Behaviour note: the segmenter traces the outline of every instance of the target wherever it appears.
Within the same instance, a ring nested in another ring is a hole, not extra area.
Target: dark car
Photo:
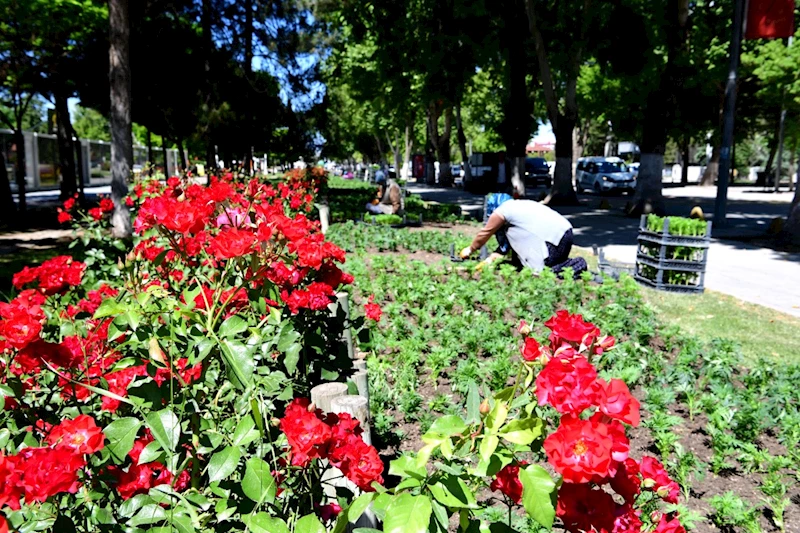
[[[551,186],[551,180],[550,169],[545,159],[541,158],[526,158],[525,163],[525,187],[535,187],[541,184],[548,188]]]

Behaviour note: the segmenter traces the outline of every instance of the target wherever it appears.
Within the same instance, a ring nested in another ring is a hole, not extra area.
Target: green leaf
[[[116,420],[107,426],[102,430],[109,443],[107,447],[113,458],[117,464],[122,463],[133,447],[135,438],[142,424],[138,419],[131,417],[125,417]]]
[[[479,449],[480,455],[483,460],[488,462],[491,456],[496,449],[499,443],[499,438],[494,435],[484,435]]]
[[[378,494],[374,492],[367,493],[364,493],[354,500],[347,509],[348,520],[353,523],[357,521],[372,502]]]
[[[225,320],[220,327],[218,333],[221,338],[227,338],[232,337],[247,330],[248,326],[247,322],[237,315],[233,315]]]
[[[253,349],[240,342],[223,339],[220,345],[222,355],[225,360],[228,371],[229,378],[236,387],[243,390],[247,388],[251,383],[255,365],[253,354]]]
[[[137,464],[141,465],[155,461],[161,455],[163,451],[158,441],[154,441],[149,443],[143,448],[138,460]]]
[[[294,343],[289,346],[284,352],[284,364],[289,374],[292,375],[295,373],[299,359],[300,354],[302,347],[302,345],[298,343]]]
[[[186,515],[177,515],[170,513],[169,518],[168,516],[170,522],[179,533],[195,533],[196,531],[193,524],[190,516]]]
[[[500,428],[506,420],[508,413],[508,407],[506,403],[502,401],[497,401],[492,409],[487,416],[486,421],[486,426],[491,433],[497,433]]]
[[[255,430],[255,423],[249,414],[243,417],[239,422],[236,427],[233,434],[232,439],[233,444],[239,446],[244,446],[252,442],[258,438],[259,432]]]
[[[467,421],[470,424],[479,423],[481,418],[480,413],[480,405],[481,401],[479,388],[474,381],[470,381],[468,387],[468,392],[466,401]]]
[[[244,494],[249,498],[259,504],[266,502],[271,503],[274,501],[276,493],[276,483],[271,474],[270,468],[268,464],[257,456],[247,460],[245,474],[241,484]]]
[[[546,470],[537,465],[529,465],[524,469],[520,469],[519,476],[523,488],[522,503],[529,516],[535,520],[541,525],[548,528],[552,527],[555,515],[555,508],[553,500],[556,485]]]
[[[468,486],[459,478],[452,476],[447,476],[442,481],[428,487],[436,500],[447,507],[454,508],[471,508],[476,506],[476,501],[474,496]]]
[[[284,521],[278,518],[274,518],[270,516],[265,512],[259,512],[254,515],[246,515],[242,517],[242,520],[252,533],[290,533],[289,529]]]
[[[425,479],[427,475],[427,470],[423,467],[417,466],[415,457],[408,455],[403,455],[396,459],[391,461],[389,467],[389,475],[400,477],[400,479],[411,476],[419,480]]]
[[[231,475],[236,469],[241,456],[240,448],[236,446],[228,446],[219,452],[215,453],[211,458],[208,464],[207,471],[209,479],[209,483],[222,480]]]
[[[93,316],[94,319],[104,318],[121,314],[128,309],[126,305],[118,301],[114,298],[107,298],[101,302],[100,306],[98,307]]]
[[[541,435],[542,427],[542,421],[538,418],[533,417],[514,420],[505,425],[500,432],[500,436],[511,443],[522,445],[528,445]]]
[[[413,496],[407,493],[403,493],[398,496],[395,496],[387,508],[384,523],[384,533],[427,533],[432,511],[431,502],[426,496]]]
[[[133,526],[137,526],[157,523],[162,521],[167,518],[166,510],[160,505],[153,503],[147,504],[142,507],[135,516],[128,521],[128,525]]]
[[[326,529],[314,514],[310,514],[300,518],[297,522],[294,529],[294,533],[326,533]]]
[[[447,437],[462,434],[469,428],[459,415],[447,415],[435,420],[425,435],[437,435]],[[423,440],[426,438],[423,435]]]
[[[159,411],[150,413],[146,416],[146,423],[154,437],[161,445],[164,450],[173,451],[176,449],[181,433],[180,422],[177,416],[169,409],[164,409]]]

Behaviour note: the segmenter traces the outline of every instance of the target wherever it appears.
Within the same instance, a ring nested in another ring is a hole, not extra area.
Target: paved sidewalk
[[[787,214],[793,193],[764,193],[757,187],[736,187],[730,189],[728,227],[713,229],[706,278],[707,288],[800,317],[800,254],[789,254],[750,244],[746,239],[764,235],[773,219]],[[595,245],[604,248],[607,258],[634,264],[639,220],[626,217],[623,208],[629,197],[603,197],[612,208],[600,209],[601,198],[593,195],[579,195],[580,206],[555,208],[570,220],[574,227],[576,245],[584,247]],[[664,188],[668,214],[685,216],[698,204],[708,216],[712,215],[716,189],[692,186],[684,188]],[[420,194],[424,199],[461,205],[465,211],[480,218],[484,198],[455,189],[444,189],[408,184],[409,191]],[[530,196],[537,197],[543,189],[530,190]]]

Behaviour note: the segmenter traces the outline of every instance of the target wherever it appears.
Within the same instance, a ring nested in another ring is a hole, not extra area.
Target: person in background
[[[403,206],[403,202],[402,191],[398,183],[393,179],[386,180],[385,175],[382,174],[379,182],[378,180],[378,197],[372,202],[366,204],[366,209],[369,213],[378,215],[383,214],[398,214],[402,212]]]
[[[528,267],[538,274],[547,266],[558,274],[565,268],[571,267],[575,276],[587,269],[586,261],[581,258],[568,258],[573,244],[573,229],[569,221],[555,211],[541,203],[532,200],[514,199],[508,194],[501,193],[492,195],[487,203],[488,220],[469,246],[463,249],[459,255],[465,259],[478,250],[495,234],[499,246],[484,262],[489,264],[512,252],[511,263],[519,268]]]

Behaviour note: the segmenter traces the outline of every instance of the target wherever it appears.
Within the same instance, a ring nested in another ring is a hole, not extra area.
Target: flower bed
[[[22,531],[342,532],[370,508],[385,532],[547,530],[679,533],[698,521],[691,494],[701,460],[679,447],[671,408],[679,397],[691,416],[706,413],[719,473],[733,463],[758,469],[765,452],[753,433],[780,419],[779,442],[795,451],[800,427],[792,370],[761,367],[758,372],[742,373],[724,344],[697,361],[698,346],[674,337],[678,355],[670,358],[650,345],[662,341],[630,278],[601,285],[504,269],[478,273],[443,262],[432,265],[410,262],[403,256],[368,256],[359,251],[379,235],[393,234],[387,247],[442,250],[462,236],[354,225],[331,228],[331,238],[347,241],[351,254],[324,238],[308,215],[325,175],[296,171],[279,183],[213,181],[209,186],[191,185],[177,179],[139,184],[129,202],[136,215],[136,240],[127,255],[105,235],[109,208],[83,215],[67,202],[60,218],[89,224],[75,257],[60,256],[21,271],[13,280],[20,293],[1,307],[3,429],[0,433],[0,526]],[[375,448],[363,442],[360,422],[346,414],[325,413],[308,401],[313,386],[330,381],[346,382],[353,365],[341,340],[346,327],[354,329],[369,368]],[[795,452],[771,456],[763,483],[777,524],[788,505],[787,470]],[[734,495],[714,494],[712,521],[743,528],[753,511]],[[336,291],[347,287],[364,306],[350,320],[328,311]],[[652,452],[641,453],[642,427],[652,434]],[[789,401],[763,402],[775,385]],[[747,393],[725,389],[735,375]],[[332,467],[348,480],[346,485],[330,479]]]

